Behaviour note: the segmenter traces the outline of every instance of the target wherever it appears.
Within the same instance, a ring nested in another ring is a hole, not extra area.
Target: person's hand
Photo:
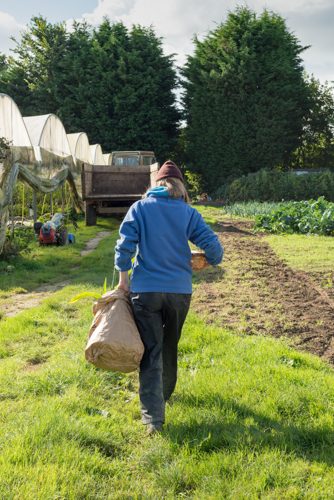
[[[129,291],[129,284],[127,283],[122,283],[120,282],[117,287],[119,289],[121,289],[128,293]]]
[[[118,286],[117,288],[121,289],[128,293],[129,291],[129,279],[128,272],[126,271],[119,273],[119,281]]]

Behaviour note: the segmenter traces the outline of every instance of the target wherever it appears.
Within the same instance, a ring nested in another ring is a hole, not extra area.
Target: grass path
[[[65,280],[54,284],[50,284],[42,285],[32,292],[28,292],[22,291],[18,293],[11,295],[7,298],[1,301],[1,319],[8,317],[12,317],[27,309],[31,308],[36,307],[44,300],[49,297],[56,291],[61,289],[70,284],[70,280]]]
[[[112,264],[112,249],[117,234],[114,230],[82,263],[71,285],[54,293],[39,306],[0,322],[0,498],[11,499],[161,499],[185,498],[204,499],[271,499],[332,498],[334,478],[334,376],[332,368],[315,356],[294,351],[282,340],[257,336],[247,336],[238,330],[226,330],[213,323],[209,325],[192,310],[187,319],[180,346],[179,381],[172,404],[168,405],[166,427],[161,436],[147,438],[140,422],[137,391],[137,373],[126,375],[98,370],[85,362],[83,352],[92,315],[89,301],[69,305],[70,298],[84,290],[100,290],[105,276],[109,277]]]
[[[97,247],[101,240],[108,236],[110,236],[111,232],[109,231],[102,231],[97,233],[95,237],[91,239],[87,242],[85,247],[80,253],[81,256],[85,256],[92,252]]]
[[[117,226],[116,221],[104,221],[97,226],[93,227],[86,227],[81,221],[75,244],[62,247],[51,246],[39,247],[36,241],[32,242],[26,253],[15,258],[10,268],[14,268],[10,272],[6,272],[8,265],[4,262],[0,268],[1,287],[0,292],[0,319],[9,316],[13,316],[26,309],[37,306],[46,298],[56,291],[63,288],[72,282],[79,281],[92,264],[92,260],[86,258],[98,245],[104,239],[111,235]],[[110,250],[110,256],[113,247],[111,243]],[[107,272],[110,276],[110,268]],[[101,231],[102,228],[108,230]]]
[[[53,283],[48,283],[40,286],[31,292],[28,292],[23,289],[20,289],[20,293],[10,294],[4,301],[4,299],[0,302],[1,306],[1,313],[2,317],[14,316],[24,310],[36,307],[44,300],[49,297],[56,291],[61,289],[70,284],[76,275],[72,275],[71,279],[66,280]],[[92,238],[87,241],[84,248],[80,253],[81,257],[84,257],[94,251],[102,240],[112,234],[110,231],[100,231]],[[81,267],[79,264],[75,270]]]

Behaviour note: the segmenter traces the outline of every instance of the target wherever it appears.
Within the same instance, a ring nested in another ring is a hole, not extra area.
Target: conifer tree
[[[0,81],[0,91],[8,94],[15,100],[24,116],[57,112],[57,102],[56,95],[57,78],[61,65],[61,61],[65,51],[68,37],[64,24],[52,24],[42,17],[33,17],[27,29],[22,33],[21,40],[16,42],[16,46],[13,51],[16,56],[8,58],[6,71],[1,72]]]
[[[307,81],[310,97],[310,108],[308,113],[304,116],[303,123],[303,129],[300,146],[294,151],[292,159],[292,168],[329,168],[334,169],[334,95],[333,86],[327,82],[323,83],[311,76]]]
[[[96,30],[86,23],[75,23],[69,32],[64,23],[52,24],[42,17],[34,17],[14,50],[16,57],[7,59],[3,57],[0,61],[0,91],[7,93],[15,100],[24,116],[54,112],[62,119],[67,132],[86,131],[91,143],[99,142],[105,151],[124,149],[130,150],[153,149],[162,162],[171,152],[176,144],[179,113],[176,107],[174,89],[178,85],[172,56],[164,55],[161,41],[151,28],[135,26],[128,30],[122,23],[112,23],[106,18]]]
[[[195,40],[195,54],[189,57],[184,71],[185,85],[184,99],[187,122],[186,145],[188,163],[194,171],[200,173],[208,189],[213,190],[231,178],[264,168],[271,168],[277,165],[287,167],[292,153],[299,144],[303,123],[303,118],[309,107],[307,86],[303,77],[303,69],[300,54],[304,49],[293,34],[289,32],[283,19],[276,14],[266,11],[259,16],[244,6],[228,14],[227,20],[202,41]]]

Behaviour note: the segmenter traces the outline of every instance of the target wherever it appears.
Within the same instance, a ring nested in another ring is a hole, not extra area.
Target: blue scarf
[[[168,188],[164,186],[158,186],[153,188],[152,188],[147,192],[147,196],[150,197],[150,196],[157,197],[168,197],[169,195]]]

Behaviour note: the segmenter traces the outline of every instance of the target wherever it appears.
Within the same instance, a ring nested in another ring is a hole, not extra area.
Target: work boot
[[[151,423],[147,425],[147,434],[150,435],[150,436],[161,432],[163,428],[163,423],[159,422],[155,423]]]

